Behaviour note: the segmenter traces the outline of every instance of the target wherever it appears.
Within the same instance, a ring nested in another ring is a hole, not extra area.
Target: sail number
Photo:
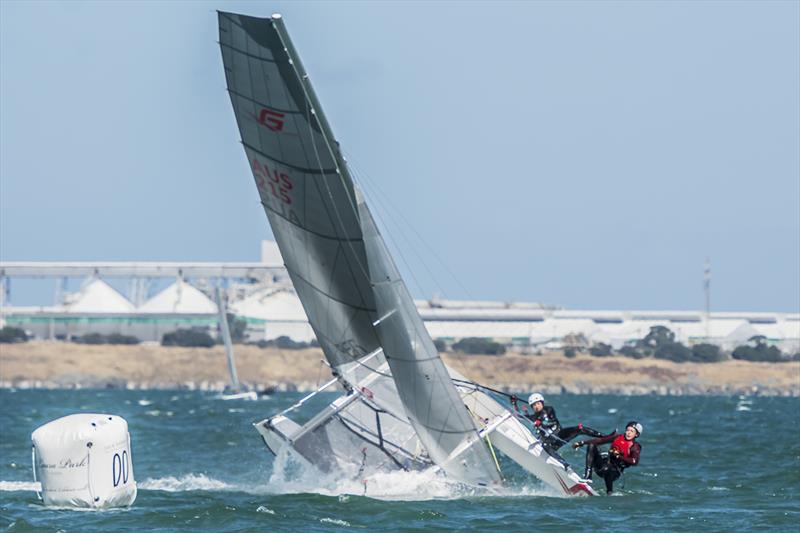
[[[288,174],[281,172],[274,168],[271,169],[268,164],[262,164],[257,158],[253,158],[252,163],[252,168],[259,191],[270,194],[283,203],[288,204],[292,204],[292,199],[289,191],[293,189],[293,184]]]

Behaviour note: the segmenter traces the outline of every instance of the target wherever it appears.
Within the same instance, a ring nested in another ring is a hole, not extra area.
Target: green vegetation
[[[259,348],[276,347],[280,349],[293,350],[305,349],[312,347],[318,347],[319,345],[315,339],[310,342],[300,342],[292,340],[289,336],[280,336],[275,339],[269,340],[261,340],[255,343]]]
[[[189,329],[178,329],[176,331],[164,334],[161,343],[164,346],[200,347],[211,347],[215,344],[214,340],[207,332]]]
[[[702,362],[707,363],[723,361],[729,357],[717,346],[711,344],[703,343],[692,346],[692,354],[694,362]]]
[[[104,344],[121,345],[132,345],[139,344],[140,340],[134,336],[125,335],[117,333],[114,333],[107,335],[96,333],[88,333],[72,339],[74,343],[96,345]]]
[[[564,349],[564,356],[568,358],[572,358],[576,357],[577,353],[577,349],[573,346],[569,346]]]
[[[612,355],[612,348],[609,344],[601,343],[595,343],[589,350],[590,355],[598,357],[606,357]]]
[[[672,342],[658,347],[654,351],[654,357],[658,359],[663,359],[678,362],[688,362],[693,361],[693,351],[680,343],[676,342]]]
[[[747,344],[737,347],[731,354],[733,359],[767,362],[777,362],[787,360],[783,358],[780,351],[777,347],[768,345],[766,337],[758,335],[750,338]]]
[[[26,342],[28,339],[28,337],[24,330],[14,327],[8,326],[4,326],[0,331],[0,343],[15,343]]]
[[[720,350],[718,346],[705,343],[695,345],[690,348],[680,343],[675,341],[675,333],[663,326],[653,326],[647,335],[632,346],[626,346],[619,350],[620,354],[624,356],[639,359],[650,357],[678,362],[690,362],[707,363],[723,361],[727,358],[726,354]]]
[[[471,338],[464,338],[453,344],[452,349],[459,352],[471,354],[492,355],[501,355],[505,353],[505,346],[487,339],[470,337]]]

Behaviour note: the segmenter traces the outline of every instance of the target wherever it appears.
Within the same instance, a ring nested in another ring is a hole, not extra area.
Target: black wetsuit
[[[572,427],[562,428],[553,407],[545,405],[541,411],[525,414],[525,417],[532,421],[535,425],[539,421],[537,428],[539,436],[545,448],[549,451],[555,451],[578,435],[582,434],[596,438],[604,435],[593,429],[580,424]]]
[[[586,459],[586,467],[584,478],[591,479],[592,470],[604,479],[607,494],[611,494],[613,490],[613,482],[620,477],[625,468],[632,466],[636,466],[639,462],[641,449],[641,445],[635,441],[631,442],[627,453],[613,454],[603,454],[598,450],[598,445],[615,442],[614,441],[621,436],[615,433],[604,437],[594,439],[584,442],[588,445]]]

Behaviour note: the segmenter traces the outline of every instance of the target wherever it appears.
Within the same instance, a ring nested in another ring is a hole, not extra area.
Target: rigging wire
[[[391,243],[414,283],[415,287],[422,295],[426,294],[422,285],[410,263],[406,258],[402,248],[394,238],[392,232],[387,230],[390,228],[382,214],[386,214],[391,219],[391,214],[381,203],[376,196],[368,193],[366,188],[362,187],[362,190],[369,199],[374,201],[373,205],[383,208],[370,211],[387,231],[385,236]],[[354,179],[361,184],[365,183],[357,169],[354,166],[352,175]],[[397,233],[405,239],[405,234],[400,231]],[[429,273],[431,272],[423,261],[423,265]],[[412,245],[411,251],[418,255]],[[399,227],[396,222],[392,219],[395,227]]]
[[[394,211],[405,224],[407,228],[411,230],[420,242],[427,248],[430,253],[459,287],[469,299],[475,299],[471,292],[461,281],[436,251],[436,249],[431,245],[405,216],[402,210],[393,204],[390,197],[381,189],[376,180],[371,179],[365,170],[361,170],[360,173],[371,185],[374,190],[384,199],[388,208]],[[356,161],[349,153],[344,153],[348,161],[352,161],[353,168],[358,168]],[[431,272],[421,255],[420,256],[421,260],[428,271]],[[434,279],[434,283],[439,286],[438,280]],[[430,275],[435,278],[433,274]]]
[[[420,254],[412,239],[406,235],[403,225],[397,221],[392,212],[393,206],[388,205],[388,200],[384,200],[385,195],[378,194],[379,189],[375,183],[356,163],[352,163],[353,174],[369,198],[371,203],[379,208],[375,210],[375,216],[380,218],[383,227],[387,229],[387,235],[397,253],[402,256],[402,248],[394,238],[392,232],[388,231],[390,225],[385,221],[388,219],[406,243],[408,247],[422,265],[433,283],[441,293],[445,292],[443,288],[439,283],[422,254]],[[407,269],[414,278],[414,271],[411,267],[410,263],[403,258]],[[420,294],[424,295],[425,291],[421,283],[417,283]]]
[[[390,218],[393,210],[402,219],[406,227],[414,233],[419,241],[430,251],[432,256],[443,266],[445,270],[464,291],[468,298],[474,299],[473,296],[436,252],[434,248],[428,243],[414,226],[403,214],[401,209],[397,208],[386,193],[378,186],[377,181],[370,178],[367,172],[360,167],[354,158],[346,154],[347,159],[364,183],[368,183],[375,194],[370,195],[387,214]],[[398,223],[392,218],[401,235],[409,244],[412,251],[418,258],[435,284],[444,295],[445,291],[423,257],[418,251],[413,241],[405,235],[402,225]],[[451,355],[458,365],[463,374],[468,374],[467,367],[464,359],[464,355],[454,350]],[[401,249],[392,239],[391,234],[389,237],[415,281],[418,287],[420,286],[402,253]],[[383,197],[384,201],[380,202],[379,197]],[[388,228],[385,222],[384,226]]]

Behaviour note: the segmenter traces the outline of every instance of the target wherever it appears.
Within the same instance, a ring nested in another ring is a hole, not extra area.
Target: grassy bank
[[[711,364],[681,363],[652,359],[637,360],[621,357],[598,358],[585,355],[569,358],[557,353],[538,356],[505,355],[501,356],[460,355],[444,354],[444,359],[452,368],[481,383],[514,391],[540,390],[544,392],[648,394],[759,394],[800,396],[800,362],[760,363],[734,360]],[[113,346],[47,342],[0,344],[0,380],[5,387],[73,387],[190,388],[216,389],[222,387],[227,379],[227,365],[223,347],[203,348],[164,347],[156,345]],[[323,357],[320,349],[288,350],[236,345],[237,366],[240,380],[254,387],[278,386],[282,388],[307,390],[331,378],[329,370],[321,361]]]

